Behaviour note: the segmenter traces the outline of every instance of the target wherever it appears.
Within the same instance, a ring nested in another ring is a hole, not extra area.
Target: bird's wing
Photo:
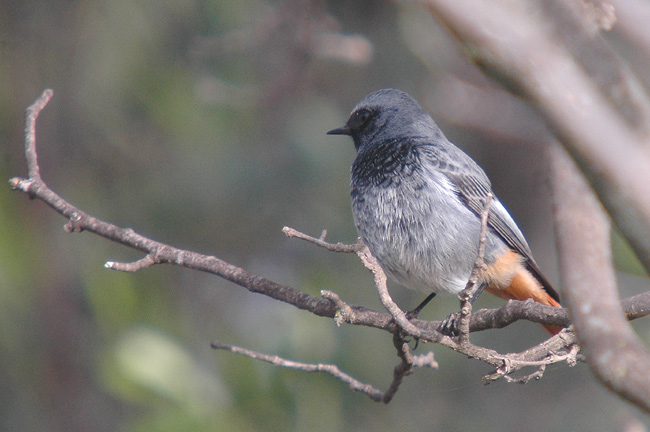
[[[559,301],[559,296],[544,276],[533,258],[532,253],[523,235],[508,212],[491,190],[491,184],[486,174],[469,156],[456,147],[426,145],[422,147],[421,155],[426,158],[426,162],[430,164],[439,172],[443,173],[457,189],[458,196],[479,218],[484,209],[488,193],[493,194],[488,221],[488,227],[501,237],[506,244],[525,258],[526,266],[543,286],[550,296]],[[440,158],[442,152],[446,153],[444,158]]]

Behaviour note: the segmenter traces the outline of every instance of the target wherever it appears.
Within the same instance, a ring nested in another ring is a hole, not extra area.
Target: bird
[[[491,196],[485,241],[484,266],[478,273],[478,291],[472,302],[484,290],[503,299],[529,300],[555,307],[561,307],[559,295],[542,273],[523,234],[508,211],[492,191],[491,183],[484,171],[470,156],[449,141],[429,114],[408,93],[390,88],[376,91],[363,98],[352,111],[345,125],[329,131],[328,135],[346,135],[352,137],[357,154],[351,168],[351,197],[353,217],[359,236],[387,274],[404,287],[430,294],[429,299],[437,293],[459,295],[465,288],[478,256],[481,227],[480,217],[486,205],[487,196]],[[562,328],[543,325],[552,334],[558,333]]]

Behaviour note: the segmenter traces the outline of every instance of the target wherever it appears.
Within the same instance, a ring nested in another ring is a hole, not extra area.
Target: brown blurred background
[[[523,229],[541,267],[558,284],[544,146],[536,140],[538,128],[533,110],[484,78],[445,29],[419,6],[372,1],[113,1],[2,1],[0,16],[0,179],[25,174],[23,154],[23,111],[46,88],[54,89],[54,97],[39,119],[37,140],[43,179],[64,198],[93,215],[172,245],[210,254],[313,295],[326,288],[336,291],[349,303],[381,309],[371,278],[354,257],[329,253],[281,234],[285,224],[314,236],[327,229],[331,241],[355,242],[356,236],[349,208],[348,174],[355,151],[350,140],[325,135],[326,131],[341,125],[358,99],[379,88],[396,87],[409,92],[431,112],[449,138],[473,156],[490,175],[495,190]],[[339,431],[416,430],[537,431],[647,430],[650,420],[597,384],[584,364],[551,366],[542,381],[521,385],[498,382],[485,387],[479,382],[488,367],[436,346],[420,345],[419,351],[434,349],[441,370],[417,370],[388,407],[371,401],[332,378],[281,369],[208,347],[213,339],[301,361],[334,363],[358,378],[385,389],[397,360],[389,334],[368,329],[343,326],[248,292],[221,279],[185,269],[160,266],[129,275],[103,269],[105,260],[138,260],[138,253],[88,234],[64,234],[64,218],[6,186],[0,189],[0,431]],[[475,341],[508,353],[541,342],[546,334],[537,324],[519,323],[509,328],[475,335]],[[606,37],[647,83],[648,53],[637,52],[622,20]],[[637,276],[623,244],[616,244],[623,296],[645,291],[648,281]],[[440,320],[458,306],[454,299],[437,298],[423,317]],[[417,305],[421,295],[394,289],[395,298],[405,309]],[[496,307],[503,302],[485,295],[478,307]],[[650,325],[642,320],[634,325],[647,341]]]

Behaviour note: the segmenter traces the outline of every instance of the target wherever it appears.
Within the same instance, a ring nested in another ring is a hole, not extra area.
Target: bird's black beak
[[[345,126],[328,131],[327,134],[332,135],[346,135],[350,136],[351,134],[351,130],[346,124]]]

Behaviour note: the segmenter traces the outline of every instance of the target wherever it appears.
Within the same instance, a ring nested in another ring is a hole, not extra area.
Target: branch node
[[[68,233],[78,232],[82,232],[84,229],[81,223],[82,217],[78,212],[74,212],[70,215],[68,223],[64,224],[64,231]]]
[[[32,182],[30,179],[27,179],[18,177],[14,177],[9,180],[9,184],[11,189],[14,190],[20,190],[24,192],[28,192]]]
[[[156,259],[153,254],[149,254],[144,257],[134,262],[128,263],[123,262],[107,261],[104,265],[105,268],[112,270],[120,271],[125,272],[135,272],[140,270],[151,266],[157,263]]]
[[[345,322],[352,324],[356,321],[356,316],[351,306],[346,303],[341,299],[339,295],[332,291],[326,290],[321,290],[321,296],[331,302],[336,306],[337,310],[335,314],[334,319],[335,324],[339,327]]]

